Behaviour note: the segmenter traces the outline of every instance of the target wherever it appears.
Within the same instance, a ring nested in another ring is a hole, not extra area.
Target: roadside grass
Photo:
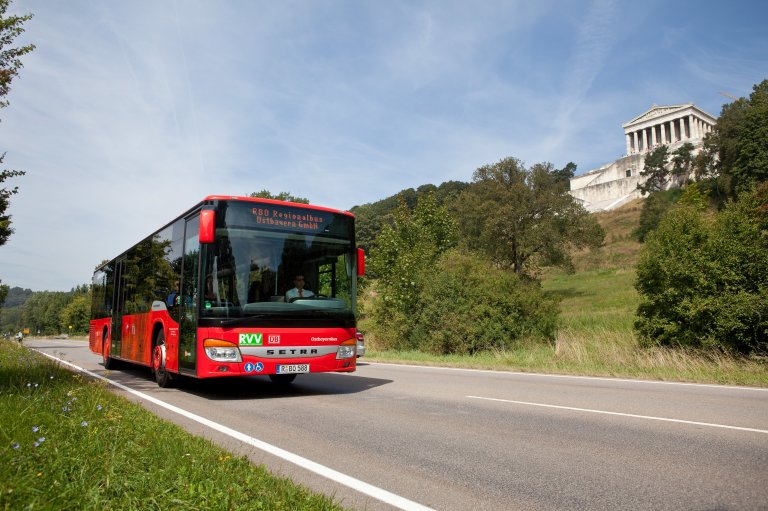
[[[470,356],[436,356],[419,352],[397,352],[377,350],[375,338],[366,337],[366,360],[399,363],[562,374],[621,377],[689,382],[729,384],[768,387],[768,361],[763,358],[740,358],[717,352],[701,352],[660,347],[641,347],[633,331],[634,314],[641,299],[633,287],[635,274],[633,269],[595,269],[574,274],[553,273],[546,276],[542,283],[544,291],[560,301],[560,327],[556,341],[552,344],[529,341],[520,342],[514,348],[501,351],[481,353]],[[360,328],[365,331],[365,320]]]
[[[162,420],[140,406],[110,392],[103,382],[92,382],[11,341],[0,341],[0,501],[0,509],[105,510],[183,509],[188,510],[261,509],[343,509],[330,498],[312,493],[287,479],[273,476],[262,466],[256,467],[244,456],[235,456],[205,440],[191,435],[172,423]]]

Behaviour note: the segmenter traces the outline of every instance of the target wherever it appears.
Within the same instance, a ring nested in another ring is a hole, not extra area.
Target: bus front
[[[298,374],[318,372],[350,372],[356,370],[356,284],[360,261],[354,238],[354,217],[348,213],[303,205],[260,200],[215,198],[201,211],[199,274],[197,297],[197,347],[193,350],[179,349],[179,362],[183,367],[186,357],[196,357],[196,374],[200,378],[233,375],[268,375],[275,382],[291,382]]]

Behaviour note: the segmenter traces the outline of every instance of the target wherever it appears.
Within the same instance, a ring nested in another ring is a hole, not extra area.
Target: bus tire
[[[174,386],[174,378],[167,370],[165,366],[166,360],[166,345],[164,339],[164,333],[161,329],[158,333],[153,346],[152,361],[152,369],[158,386],[162,388],[168,388]]]
[[[269,377],[272,383],[279,385],[287,385],[291,383],[296,379],[297,375],[295,374],[270,374]]]
[[[102,349],[103,365],[106,370],[112,370],[117,369],[118,365],[116,360],[110,356],[111,352],[110,345],[107,338],[108,336],[106,330],[103,335],[102,345]]]

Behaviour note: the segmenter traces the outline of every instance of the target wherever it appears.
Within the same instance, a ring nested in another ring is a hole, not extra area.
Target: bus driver
[[[298,274],[294,279],[294,283],[295,287],[287,291],[285,297],[287,302],[292,299],[310,297],[314,296],[313,292],[307,289],[304,289],[305,281],[303,274]]]

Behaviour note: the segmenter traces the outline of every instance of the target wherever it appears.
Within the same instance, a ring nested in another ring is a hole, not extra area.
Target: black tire
[[[162,388],[171,388],[175,383],[173,376],[169,373],[165,367],[165,351],[164,332],[160,330],[153,344],[152,363],[152,369],[158,386]]]
[[[296,379],[297,375],[295,374],[271,374],[268,375],[270,379],[274,384],[281,385],[287,385],[291,383]]]
[[[118,362],[113,358],[107,354],[108,346],[107,332],[105,331],[103,335],[102,348],[103,365],[106,370],[115,370],[118,366]]]

